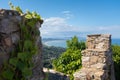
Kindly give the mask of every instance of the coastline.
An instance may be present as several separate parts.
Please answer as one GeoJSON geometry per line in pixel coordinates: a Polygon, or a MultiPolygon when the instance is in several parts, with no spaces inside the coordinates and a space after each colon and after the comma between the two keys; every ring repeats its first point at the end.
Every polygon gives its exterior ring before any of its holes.
{"type": "MultiPolygon", "coordinates": [[[[44,41],[43,39],[43,44],[47,45],[48,46],[53,46],[66,48],[66,39],[55,39],[49,40],[49,38],[46,42],[46,40],[44,41]]],[[[111,43],[112,41],[112,44],[119,45],[120,45],[120,39],[112,39],[111,43]]],[[[87,41],[83,39],[82,39],[82,41],[87,41]]]]}

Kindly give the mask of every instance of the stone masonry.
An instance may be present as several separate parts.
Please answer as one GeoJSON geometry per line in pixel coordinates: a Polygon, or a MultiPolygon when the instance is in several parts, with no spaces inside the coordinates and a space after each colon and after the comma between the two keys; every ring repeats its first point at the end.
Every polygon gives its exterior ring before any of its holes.
{"type": "Polygon", "coordinates": [[[74,73],[74,80],[115,80],[114,71],[114,67],[112,58],[111,43],[111,35],[107,34],[97,34],[95,35],[89,35],[87,36],[87,40],[86,44],[87,48],[86,49],[82,51],[82,68],[78,71],[74,73]]]}
{"type": "MultiPolygon", "coordinates": [[[[21,37],[20,36],[20,28],[19,24],[21,23],[22,19],[25,16],[21,16],[17,11],[11,10],[0,9],[0,70],[1,72],[2,65],[4,61],[8,60],[11,52],[16,49],[16,46],[18,46],[18,41],[19,41],[21,37]]],[[[33,74],[29,80],[43,80],[43,73],[42,68],[43,70],[42,61],[42,52],[41,54],[42,50],[41,52],[42,47],[41,38],[40,36],[36,36],[36,45],[38,46],[39,50],[37,55],[33,56],[33,61],[35,66],[34,66],[33,70],[33,74]]],[[[39,28],[41,25],[43,21],[42,20],[38,22],[38,24],[37,22],[35,26],[38,31],[39,29],[39,28]]]]}

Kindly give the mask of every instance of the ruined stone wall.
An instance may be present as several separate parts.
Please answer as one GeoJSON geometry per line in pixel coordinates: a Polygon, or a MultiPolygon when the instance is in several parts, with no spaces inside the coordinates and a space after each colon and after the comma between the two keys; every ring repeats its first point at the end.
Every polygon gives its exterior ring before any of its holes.
{"type": "Polygon", "coordinates": [[[74,77],[75,79],[73,80],[115,80],[114,71],[113,61],[112,58],[112,52],[110,47],[111,45],[111,35],[107,34],[98,34],[96,35],[88,35],[87,37],[87,41],[86,43],[87,49],[83,50],[82,53],[82,67],[80,71],[74,73],[74,77]]]}
{"type": "Polygon", "coordinates": [[[19,13],[15,11],[1,9],[0,12],[0,66],[2,66],[3,62],[9,58],[10,54],[10,52],[14,50],[17,45],[19,40],[20,40],[20,30],[19,32],[20,28],[19,26],[18,26],[21,21],[21,17],[19,13]]]}
{"type": "MultiPolygon", "coordinates": [[[[11,52],[16,49],[16,46],[18,46],[18,41],[19,41],[21,37],[20,36],[20,28],[19,24],[21,23],[23,15],[22,17],[17,11],[11,10],[0,9],[0,70],[1,72],[2,65],[4,62],[5,61],[9,59],[10,55],[11,52]]],[[[39,49],[38,54],[37,53],[34,57],[33,55],[33,61],[35,66],[34,66],[33,70],[33,74],[30,80],[43,80],[42,61],[41,48],[42,50],[41,38],[40,36],[36,36],[36,45],[37,45],[39,49]]],[[[42,23],[38,22],[35,26],[37,29],[38,30],[42,23]]]]}

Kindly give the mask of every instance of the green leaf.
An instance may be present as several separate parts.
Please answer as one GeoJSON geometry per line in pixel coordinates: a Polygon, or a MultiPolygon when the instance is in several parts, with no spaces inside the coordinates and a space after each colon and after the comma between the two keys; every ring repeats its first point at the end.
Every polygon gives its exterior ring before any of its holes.
{"type": "Polygon", "coordinates": [[[13,80],[14,73],[10,70],[9,69],[5,71],[2,73],[2,75],[5,79],[12,80],[13,80]]]}
{"type": "Polygon", "coordinates": [[[21,14],[23,14],[23,13],[20,7],[18,6],[14,8],[21,14]]]}
{"type": "Polygon", "coordinates": [[[28,77],[32,75],[32,70],[26,67],[26,69],[25,67],[22,71],[22,75],[25,77],[28,77]]]}
{"type": "Polygon", "coordinates": [[[35,22],[34,21],[30,21],[26,23],[28,24],[27,25],[31,27],[35,26],[35,22]]]}
{"type": "Polygon", "coordinates": [[[25,14],[25,18],[29,19],[33,18],[31,14],[27,14],[26,16],[25,14]]]}
{"type": "Polygon", "coordinates": [[[22,60],[23,61],[24,61],[28,58],[29,54],[27,53],[26,53],[22,52],[24,53],[18,53],[18,58],[22,60]]]}
{"type": "Polygon", "coordinates": [[[18,60],[17,67],[21,70],[23,70],[26,66],[27,68],[27,64],[25,62],[19,61],[18,60]]]}
{"type": "Polygon", "coordinates": [[[20,25],[20,26],[22,33],[27,32],[27,29],[25,25],[20,25]]]}
{"type": "Polygon", "coordinates": [[[15,56],[15,58],[11,58],[9,61],[10,64],[16,67],[17,65],[18,60],[15,56]]]}
{"type": "Polygon", "coordinates": [[[24,48],[25,50],[32,49],[33,45],[32,41],[28,40],[25,40],[24,44],[24,48]]]}
{"type": "Polygon", "coordinates": [[[35,13],[37,12],[32,12],[32,15],[34,18],[41,19],[39,14],[35,13]]]}

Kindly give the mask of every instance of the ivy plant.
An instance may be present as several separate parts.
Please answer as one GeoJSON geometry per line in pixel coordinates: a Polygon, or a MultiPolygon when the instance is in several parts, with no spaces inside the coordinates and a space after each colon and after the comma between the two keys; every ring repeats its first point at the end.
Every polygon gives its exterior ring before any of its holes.
{"type": "Polygon", "coordinates": [[[13,3],[10,3],[10,6],[12,10],[15,10],[19,12],[21,14],[19,15],[24,15],[23,20],[19,25],[20,27],[20,39],[18,45],[17,47],[16,45],[16,50],[12,52],[10,56],[9,61],[5,62],[2,68],[2,70],[0,74],[0,80],[29,80],[29,79],[32,74],[32,69],[34,65],[32,61],[32,57],[37,53],[38,49],[38,48],[35,44],[35,37],[38,36],[39,36],[39,31],[35,26],[38,21],[41,21],[41,17],[36,12],[32,12],[28,11],[25,13],[23,13],[23,12],[19,6],[16,7],[11,4],[13,3]]]}

